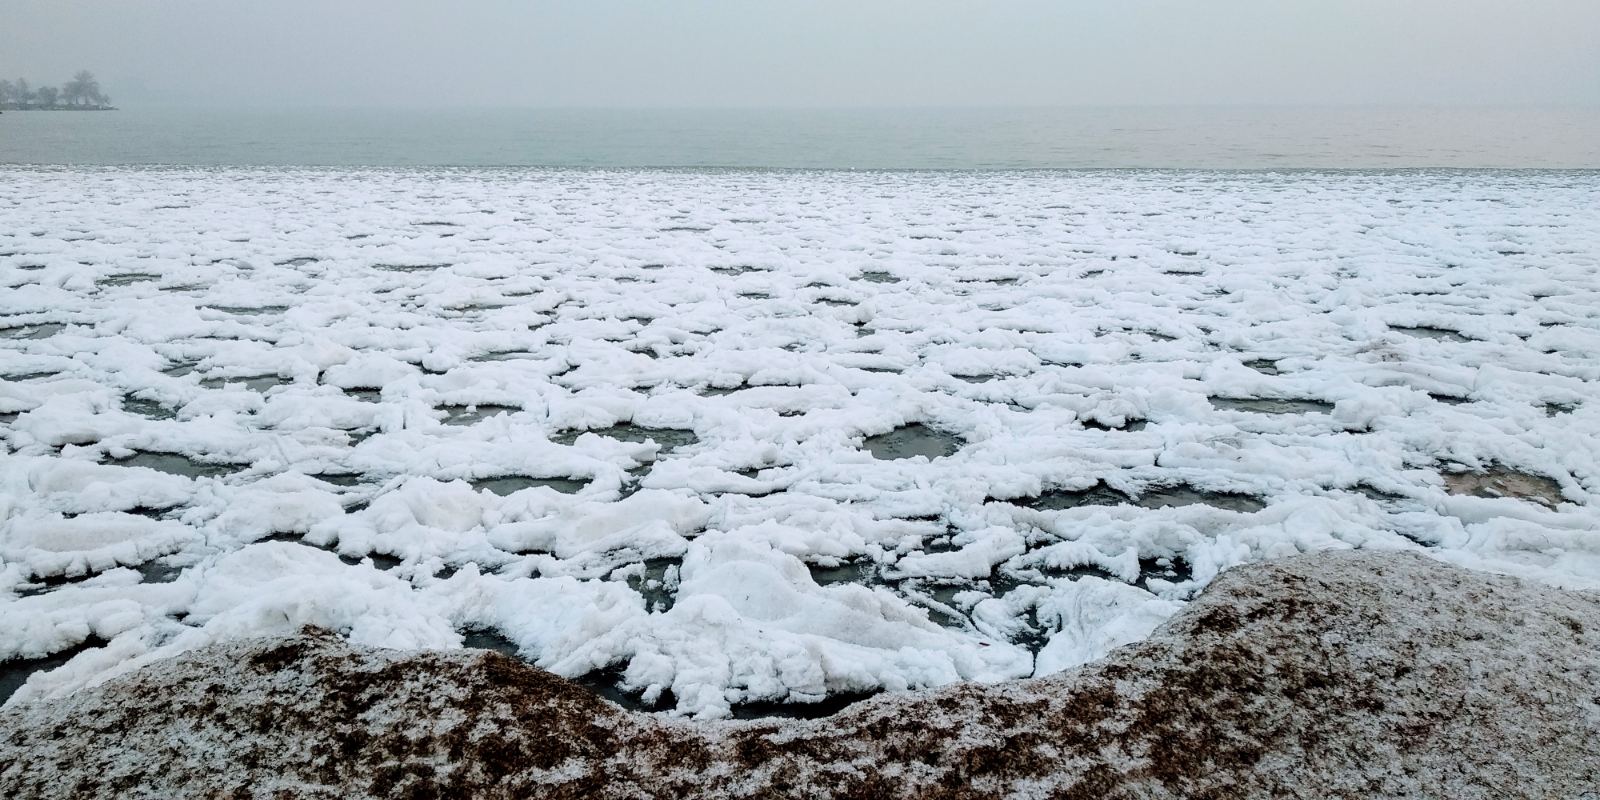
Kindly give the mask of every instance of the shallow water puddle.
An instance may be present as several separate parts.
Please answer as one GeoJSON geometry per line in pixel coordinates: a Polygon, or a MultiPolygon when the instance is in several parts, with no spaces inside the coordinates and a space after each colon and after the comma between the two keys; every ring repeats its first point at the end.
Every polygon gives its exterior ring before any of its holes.
{"type": "Polygon", "coordinates": [[[1427,326],[1390,326],[1392,330],[1414,337],[1444,341],[1457,342],[1469,342],[1473,340],[1454,330],[1427,326]]]}
{"type": "Polygon", "coordinates": [[[401,273],[412,272],[432,271],[449,267],[451,264],[441,263],[419,264],[400,264],[383,263],[372,265],[376,270],[401,273]]]}
{"type": "Polygon", "coordinates": [[[275,262],[276,266],[298,267],[318,263],[319,259],[315,257],[295,257],[286,260],[275,262]]]}
{"type": "Polygon", "coordinates": [[[523,410],[516,407],[492,404],[470,405],[445,405],[438,407],[445,415],[442,421],[445,425],[467,426],[502,413],[515,413],[523,410]]]}
{"type": "Polygon", "coordinates": [[[30,576],[28,582],[20,585],[16,590],[19,597],[33,597],[49,593],[62,587],[77,584],[94,577],[97,573],[87,573],[70,577],[64,575],[30,576]]]}
{"type": "MultiPolygon", "coordinates": [[[[403,559],[389,554],[373,552],[359,557],[344,555],[339,556],[340,560],[347,565],[354,566],[369,560],[374,568],[381,571],[391,570],[403,563],[403,559]]],[[[332,548],[322,548],[332,552],[332,548]]]]}
{"type": "Polygon", "coordinates": [[[91,636],[79,645],[67,649],[45,657],[34,659],[16,659],[0,662],[0,703],[4,702],[26,683],[29,677],[38,672],[52,670],[63,665],[78,655],[86,651],[105,646],[108,641],[91,636]]]}
{"type": "Polygon", "coordinates": [[[1429,393],[1429,397],[1434,401],[1446,405],[1459,405],[1471,402],[1469,398],[1451,395],[1429,393]]]}
{"type": "Polygon", "coordinates": [[[288,310],[288,306],[280,305],[252,306],[233,306],[211,305],[203,308],[236,316],[243,316],[250,317],[281,313],[288,310]]]}
{"type": "Polygon", "coordinates": [[[183,571],[183,567],[170,565],[165,559],[158,558],[140,565],[137,569],[141,576],[141,582],[146,584],[169,583],[177,579],[183,571]]]}
{"type": "Polygon", "coordinates": [[[971,629],[970,619],[957,600],[957,594],[975,589],[973,582],[967,581],[957,581],[921,579],[903,582],[902,586],[912,602],[926,609],[936,616],[935,621],[945,627],[959,629],[971,629]]]}
{"type": "MultiPolygon", "coordinates": [[[[779,718],[798,719],[815,719],[826,718],[874,695],[858,693],[832,694],[816,702],[759,702],[736,705],[731,708],[731,718],[738,720],[755,720],[779,718]]],[[[653,703],[645,702],[641,692],[629,692],[619,688],[623,678],[623,666],[616,665],[588,673],[572,680],[600,697],[629,711],[648,713],[664,713],[674,708],[677,701],[670,688],[662,690],[653,703]]]]}
{"type": "Polygon", "coordinates": [[[237,385],[258,393],[264,393],[275,387],[293,383],[292,379],[280,377],[276,375],[259,375],[244,377],[209,377],[200,379],[200,385],[205,388],[212,389],[219,389],[237,385]]]}
{"type": "Polygon", "coordinates": [[[354,447],[380,433],[379,429],[374,427],[351,429],[345,431],[349,447],[354,447]]]}
{"type": "Polygon", "coordinates": [[[1376,502],[1394,502],[1408,499],[1403,495],[1397,494],[1363,483],[1349,487],[1345,490],[1359,494],[1376,502]]]}
{"type": "Polygon", "coordinates": [[[922,456],[931,460],[952,455],[965,444],[960,438],[921,423],[912,423],[895,429],[887,433],[867,437],[862,444],[874,457],[885,460],[904,459],[922,456]]]}
{"type": "Polygon", "coordinates": [[[1276,361],[1264,359],[1256,359],[1243,362],[1243,366],[1266,375],[1279,375],[1281,372],[1276,361]]]}
{"type": "Polygon", "coordinates": [[[892,273],[884,271],[864,271],[859,275],[859,279],[867,282],[881,284],[889,284],[901,282],[901,279],[892,273]]]}
{"type": "Polygon", "coordinates": [[[1041,652],[1048,643],[1052,633],[1043,626],[1038,617],[1037,608],[1030,608],[1019,617],[1022,624],[1020,629],[1011,634],[1008,639],[1011,643],[1025,649],[1036,656],[1041,652]]]}
{"type": "Polygon", "coordinates": [[[140,451],[129,457],[108,462],[116,465],[134,467],[144,467],[165,473],[193,478],[220,478],[241,470],[242,466],[234,464],[215,464],[198,462],[177,453],[150,451],[140,451]]]}
{"type": "Polygon", "coordinates": [[[510,361],[533,360],[537,357],[529,351],[502,351],[500,352],[488,353],[470,357],[469,361],[477,363],[504,362],[510,361]]]}
{"type": "Polygon", "coordinates": [[[732,718],[738,720],[783,719],[819,719],[831,716],[847,709],[860,701],[873,697],[876,693],[840,693],[829,695],[821,700],[810,702],[764,702],[739,705],[732,708],[732,718]]]}
{"type": "Polygon", "coordinates": [[[1115,431],[1136,432],[1144,430],[1148,424],[1148,420],[1138,419],[1126,420],[1120,427],[1116,427],[1091,418],[1079,420],[1085,429],[1104,431],[1115,431]]]}
{"type": "Polygon", "coordinates": [[[1087,506],[1111,506],[1132,503],[1133,499],[1126,494],[1110,487],[1102,482],[1085,490],[1071,491],[1054,490],[1045,492],[1036,498],[1030,498],[1018,504],[1040,511],[1062,510],[1087,506]]]}
{"type": "Polygon", "coordinates": [[[877,571],[875,562],[868,560],[845,561],[833,566],[824,566],[808,563],[807,567],[814,582],[821,586],[850,583],[855,584],[865,584],[880,583],[874,580],[877,571]]]}
{"type": "Polygon", "coordinates": [[[1577,406],[1573,404],[1557,403],[1548,403],[1543,406],[1546,416],[1554,417],[1559,415],[1572,413],[1576,410],[1577,406]]]}
{"type": "Polygon", "coordinates": [[[52,337],[65,328],[65,324],[55,323],[42,323],[38,324],[25,325],[0,329],[0,338],[19,340],[37,340],[52,337]]]}
{"type": "Polygon", "coordinates": [[[760,473],[769,469],[780,468],[789,465],[775,464],[758,464],[739,469],[730,470],[733,474],[754,480],[759,478],[760,473]]]}
{"type": "MultiPolygon", "coordinates": [[[[303,539],[302,534],[290,532],[277,532],[257,540],[257,543],[274,542],[292,543],[300,546],[318,550],[335,555],[345,566],[357,566],[370,559],[374,568],[381,570],[389,570],[403,563],[402,559],[385,553],[373,552],[357,556],[339,553],[336,546],[314,544],[303,539]]],[[[358,503],[346,510],[350,513],[367,508],[367,503],[358,503]]]]}
{"type": "Polygon", "coordinates": [[[31,381],[52,377],[62,374],[58,371],[34,371],[36,372],[16,373],[2,373],[7,380],[16,382],[31,381]]]}
{"type": "Polygon", "coordinates": [[[1198,490],[1188,486],[1179,485],[1170,487],[1153,487],[1141,495],[1135,503],[1142,508],[1157,509],[1195,505],[1204,505],[1244,513],[1252,513],[1264,509],[1267,505],[1257,498],[1249,495],[1211,492],[1198,490]]]}
{"type": "Polygon", "coordinates": [[[600,436],[630,443],[643,443],[653,440],[659,447],[657,457],[666,455],[680,448],[692,445],[700,441],[692,429],[666,428],[648,428],[631,424],[620,424],[608,427],[586,430],[570,430],[558,432],[549,439],[553,442],[571,446],[583,433],[593,433],[600,436]]]}
{"type": "Polygon", "coordinates": [[[618,687],[623,682],[623,665],[615,665],[607,668],[589,672],[571,680],[601,698],[630,711],[649,713],[667,711],[676,705],[675,697],[670,689],[662,690],[654,703],[647,703],[643,700],[642,692],[628,692],[618,687]]]}
{"type": "Polygon", "coordinates": [[[496,631],[489,629],[470,628],[460,632],[463,639],[462,646],[465,648],[495,651],[513,657],[518,657],[519,647],[504,636],[496,631]]]}
{"type": "MultiPolygon", "coordinates": [[[[1032,567],[1030,571],[1035,571],[1046,578],[1051,579],[1065,579],[1076,580],[1081,578],[1090,577],[1111,581],[1121,582],[1120,578],[1103,568],[1090,564],[1080,564],[1069,566],[1058,566],[1046,564],[1041,564],[1032,567]]],[[[1023,581],[1031,583],[1037,581],[1023,581]]]]}
{"type": "Polygon", "coordinates": [[[1102,483],[1085,490],[1073,491],[1050,490],[1034,498],[1013,499],[1007,502],[1041,511],[1055,511],[1082,507],[1123,505],[1129,504],[1152,510],[1193,505],[1203,505],[1246,513],[1251,513],[1265,508],[1266,504],[1254,496],[1203,491],[1188,486],[1152,487],[1136,500],[1127,494],[1102,483]]]}
{"type": "Polygon", "coordinates": [[[1157,579],[1178,584],[1193,579],[1192,569],[1186,561],[1180,558],[1158,557],[1156,558],[1140,558],[1140,576],[1133,584],[1140,588],[1150,590],[1150,580],[1157,579]]]}
{"type": "Polygon", "coordinates": [[[349,488],[356,486],[362,483],[365,477],[363,473],[355,472],[322,472],[318,473],[306,473],[306,476],[334,486],[349,488]]]}
{"type": "Polygon", "coordinates": [[[525,489],[536,487],[546,487],[565,494],[575,494],[588,485],[589,480],[569,478],[534,478],[526,476],[501,476],[497,477],[471,480],[468,484],[480,491],[489,491],[500,496],[506,496],[525,489]]]}
{"type": "Polygon", "coordinates": [[[96,282],[98,286],[125,286],[139,283],[156,281],[160,280],[161,275],[146,273],[123,273],[105,277],[96,282]]]}
{"type": "Polygon", "coordinates": [[[369,387],[360,387],[341,389],[342,393],[351,398],[366,402],[376,403],[381,401],[381,389],[369,387]]]}
{"type": "Polygon", "coordinates": [[[1482,472],[1448,472],[1443,475],[1446,491],[1451,494],[1488,498],[1511,498],[1533,502],[1552,508],[1564,501],[1559,484],[1547,477],[1527,473],[1501,466],[1494,466],[1482,472]]]}
{"type": "Polygon", "coordinates": [[[746,265],[734,265],[732,266],[717,266],[707,268],[712,272],[724,275],[736,276],[756,272],[766,271],[758,267],[746,265]]]}
{"type": "Polygon", "coordinates": [[[655,613],[664,613],[673,607],[679,582],[679,572],[682,562],[682,558],[653,558],[644,561],[642,572],[628,576],[626,582],[629,587],[640,594],[648,611],[655,613]]]}
{"type": "Polygon", "coordinates": [[[1334,408],[1333,404],[1317,400],[1297,399],[1231,398],[1214,396],[1207,398],[1214,407],[1221,410],[1232,410],[1263,414],[1329,414],[1334,408]]]}

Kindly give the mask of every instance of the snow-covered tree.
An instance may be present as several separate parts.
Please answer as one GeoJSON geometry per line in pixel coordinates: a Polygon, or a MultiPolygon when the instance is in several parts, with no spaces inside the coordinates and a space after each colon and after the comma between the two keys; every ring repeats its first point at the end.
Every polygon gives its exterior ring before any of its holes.
{"type": "Polygon", "coordinates": [[[91,72],[84,70],[78,72],[63,88],[65,93],[73,98],[72,103],[77,104],[106,105],[106,99],[102,92],[97,80],[91,72]]]}

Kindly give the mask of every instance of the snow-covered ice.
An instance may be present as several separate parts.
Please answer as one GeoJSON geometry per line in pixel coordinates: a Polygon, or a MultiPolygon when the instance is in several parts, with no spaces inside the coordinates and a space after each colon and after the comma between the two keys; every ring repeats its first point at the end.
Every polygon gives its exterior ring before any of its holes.
{"type": "Polygon", "coordinates": [[[464,631],[494,631],[532,662],[567,676],[608,674],[643,701],[714,717],[743,704],[1051,674],[1146,636],[1226,566],[1321,549],[1416,549],[1457,564],[1600,589],[1600,402],[1600,174],[1589,172],[1208,173],[1190,172],[301,171],[3,168],[0,197],[0,659],[21,663],[95,644],[32,678],[9,702],[52,697],[211,641],[320,624],[365,645],[459,648],[464,631]]]}

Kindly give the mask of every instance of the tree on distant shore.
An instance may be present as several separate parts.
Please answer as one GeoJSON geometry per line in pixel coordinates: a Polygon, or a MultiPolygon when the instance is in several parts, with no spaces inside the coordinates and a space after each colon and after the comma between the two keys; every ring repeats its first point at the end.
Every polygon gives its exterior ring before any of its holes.
{"type": "Polygon", "coordinates": [[[68,104],[73,105],[90,105],[101,106],[108,105],[109,101],[102,92],[97,80],[91,72],[84,70],[78,72],[63,88],[62,93],[68,104]]]}
{"type": "Polygon", "coordinates": [[[84,70],[77,73],[71,80],[59,87],[46,86],[34,90],[25,78],[18,78],[15,82],[0,80],[0,108],[21,109],[105,109],[110,107],[110,98],[104,94],[96,78],[91,72],[84,70]]]}

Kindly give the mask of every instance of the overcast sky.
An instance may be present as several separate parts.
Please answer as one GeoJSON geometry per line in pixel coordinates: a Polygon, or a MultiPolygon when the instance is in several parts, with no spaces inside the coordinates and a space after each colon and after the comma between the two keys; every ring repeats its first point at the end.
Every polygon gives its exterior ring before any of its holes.
{"type": "Polygon", "coordinates": [[[819,0],[784,2],[757,0],[237,0],[6,0],[0,4],[0,75],[58,84],[79,68],[93,69],[116,101],[125,104],[256,106],[946,106],[1132,104],[1600,104],[1600,0],[819,0]]]}

